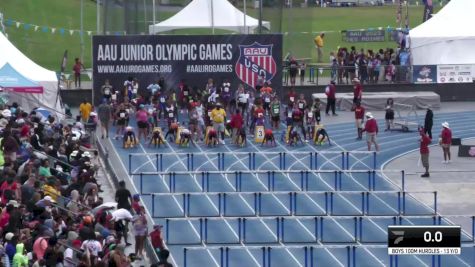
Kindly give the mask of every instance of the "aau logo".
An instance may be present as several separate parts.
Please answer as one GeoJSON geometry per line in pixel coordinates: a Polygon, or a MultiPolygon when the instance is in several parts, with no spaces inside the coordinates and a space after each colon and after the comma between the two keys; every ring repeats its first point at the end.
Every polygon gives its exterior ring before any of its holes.
{"type": "Polygon", "coordinates": [[[238,77],[245,83],[252,87],[254,87],[260,75],[264,77],[264,81],[268,82],[273,78],[277,71],[277,66],[275,61],[272,55],[272,49],[273,45],[262,45],[259,43],[255,42],[251,45],[239,45],[240,55],[235,67],[235,71],[238,77]]]}

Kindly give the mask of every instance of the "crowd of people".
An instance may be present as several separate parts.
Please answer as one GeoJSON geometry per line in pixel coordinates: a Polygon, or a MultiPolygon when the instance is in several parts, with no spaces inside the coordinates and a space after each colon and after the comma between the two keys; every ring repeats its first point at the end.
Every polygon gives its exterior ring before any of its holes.
{"type": "MultiPolygon", "coordinates": [[[[246,133],[254,134],[256,127],[263,126],[263,145],[275,145],[276,139],[274,135],[279,129],[284,128],[281,140],[290,145],[311,140],[318,144],[329,138],[323,126],[319,127],[322,117],[322,105],[318,98],[308,103],[303,94],[298,95],[292,88],[284,97],[282,102],[269,84],[265,83],[260,87],[245,89],[242,85],[233,93],[227,81],[218,86],[210,78],[203,91],[191,88],[181,81],[177,91],[164,89],[163,80],[149,85],[144,92],[139,92],[138,80],[128,79],[118,92],[107,81],[103,87],[103,103],[95,110],[86,100],[79,106],[80,117],[60,120],[52,114],[48,116],[34,111],[26,112],[16,103],[4,107],[0,113],[1,145],[0,163],[3,167],[0,185],[0,229],[3,241],[0,250],[2,266],[129,266],[135,260],[144,257],[144,241],[149,235],[163,266],[170,266],[167,260],[169,254],[162,239],[161,226],[156,225],[150,234],[147,218],[139,196],[131,194],[121,181],[115,196],[116,206],[106,205],[100,195],[101,187],[96,178],[96,172],[99,165],[97,153],[91,145],[91,126],[100,122],[103,138],[108,137],[110,124],[115,124],[117,129],[115,138],[124,140],[124,146],[130,138],[139,142],[152,143],[153,137],[158,138],[154,144],[186,139],[191,143],[205,142],[210,145],[223,144],[228,136],[233,143],[240,145],[247,140],[246,133]],[[135,238],[135,253],[125,255],[124,248],[129,245],[129,223],[135,238]],[[157,127],[161,132],[163,126],[164,135],[155,135],[157,127]],[[131,127],[133,116],[137,127],[131,127]]],[[[354,110],[358,140],[362,138],[365,132],[369,151],[373,145],[377,152],[380,148],[377,142],[378,124],[371,112],[366,112],[362,104],[363,88],[358,78],[354,76],[354,110]]],[[[429,177],[428,149],[432,136],[432,112],[429,108],[424,127],[421,131],[421,161],[426,170],[422,177],[429,177]]],[[[444,163],[450,162],[451,133],[448,123],[444,123],[440,139],[444,152],[444,163]]],[[[334,81],[326,87],[327,103],[326,116],[335,115],[335,99],[336,87],[334,81]]],[[[387,130],[392,129],[394,117],[393,100],[388,98],[385,117],[387,130]]]]}
{"type": "MultiPolygon", "coordinates": [[[[236,145],[244,145],[248,137],[254,137],[257,127],[262,126],[262,144],[275,145],[275,134],[280,133],[280,140],[290,146],[311,141],[319,145],[319,137],[329,139],[328,134],[321,123],[323,111],[328,116],[336,116],[336,83],[332,80],[325,89],[326,103],[324,110],[321,100],[317,98],[307,101],[303,94],[297,94],[292,87],[281,99],[267,82],[252,88],[246,88],[241,85],[233,92],[228,81],[224,81],[221,85],[216,85],[212,79],[208,80],[203,90],[192,88],[183,81],[179,84],[177,90],[166,89],[162,79],[148,86],[140,92],[137,80],[130,77],[118,91],[114,90],[107,80],[104,85],[102,103],[97,110],[98,116],[102,126],[102,137],[108,137],[110,124],[116,125],[115,139],[122,140],[125,148],[132,147],[140,142],[158,147],[166,142],[173,142],[183,145],[204,143],[211,146],[224,144],[227,137],[236,145]],[[135,122],[129,122],[135,117],[135,122]],[[129,95],[134,98],[129,100],[129,95]]],[[[377,152],[380,148],[377,142],[378,127],[376,119],[370,112],[366,112],[363,103],[363,83],[355,76],[352,80],[353,86],[353,108],[357,129],[356,140],[362,140],[365,133],[369,151],[373,145],[377,152]]],[[[386,104],[385,121],[385,131],[394,129],[394,100],[388,99],[386,104]]],[[[81,113],[88,115],[91,110],[81,113]]],[[[87,121],[87,116],[82,118],[87,121]]]]}
{"type": "MultiPolygon", "coordinates": [[[[107,80],[102,87],[102,103],[97,110],[98,116],[102,126],[102,138],[108,137],[110,124],[116,125],[115,139],[122,140],[125,148],[132,147],[142,141],[146,144],[158,146],[167,142],[175,142],[181,145],[188,144],[204,143],[208,145],[217,145],[225,143],[225,139],[229,137],[232,143],[243,145],[247,136],[254,137],[256,127],[263,127],[269,136],[277,131],[283,135],[294,135],[302,143],[313,140],[316,132],[315,125],[320,124],[322,104],[319,99],[315,99],[311,102],[306,100],[304,94],[298,94],[292,89],[282,99],[267,82],[258,83],[255,88],[246,88],[240,84],[237,89],[231,90],[231,84],[227,81],[217,85],[211,78],[202,89],[189,87],[183,80],[179,84],[176,90],[166,88],[162,79],[144,87],[143,91],[138,89],[138,83],[131,78],[124,82],[124,88],[113,89],[107,80]]],[[[326,115],[335,115],[335,102],[326,109],[326,115]]],[[[328,93],[335,96],[335,84],[328,93]]],[[[288,136],[284,140],[290,145],[296,144],[288,141],[288,136]]],[[[90,110],[86,110],[85,114],[89,114],[90,110]]]]}
{"type": "MultiPolygon", "coordinates": [[[[366,50],[362,49],[358,50],[353,46],[349,49],[343,46],[336,51],[330,52],[328,65],[327,66],[330,73],[330,79],[338,84],[350,84],[354,78],[358,78],[362,83],[375,84],[382,81],[391,83],[398,81],[397,71],[404,72],[405,70],[398,67],[400,64],[399,50],[395,50],[391,48],[383,49],[376,51],[370,49],[366,50]]],[[[286,67],[288,68],[291,87],[296,85],[297,76],[300,76],[300,85],[304,84],[307,65],[303,60],[299,60],[291,56],[287,58],[286,67]]],[[[322,57],[322,48],[321,43],[322,37],[318,36],[320,46],[316,44],[318,52],[318,62],[322,62],[320,58],[322,57]]]]}
{"type": "MultiPolygon", "coordinates": [[[[148,234],[144,208],[137,196],[130,199],[124,199],[124,194],[119,190],[116,197],[117,207],[106,205],[99,193],[103,191],[96,177],[99,164],[97,152],[91,144],[90,132],[86,129],[88,124],[93,124],[96,116],[89,103],[82,103],[81,116],[76,119],[66,116],[56,116],[53,111],[50,115],[35,110],[28,112],[15,102],[1,107],[0,116],[0,164],[1,168],[0,186],[0,266],[88,266],[131,266],[131,262],[143,256],[145,238],[148,234]],[[128,222],[130,222],[136,239],[135,253],[125,255],[124,248],[128,246],[127,237],[128,222]],[[84,112],[89,112],[87,117],[84,112]]],[[[168,253],[163,244],[160,233],[160,227],[156,226],[151,234],[158,254],[161,258],[163,266],[170,266],[166,261],[168,253]]]]}

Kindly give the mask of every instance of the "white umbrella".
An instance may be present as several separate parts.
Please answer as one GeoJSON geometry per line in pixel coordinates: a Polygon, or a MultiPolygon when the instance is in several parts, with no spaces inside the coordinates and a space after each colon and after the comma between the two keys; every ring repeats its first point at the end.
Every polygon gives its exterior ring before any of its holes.
{"type": "Polygon", "coordinates": [[[112,217],[112,219],[117,221],[120,220],[126,219],[131,220],[133,217],[131,213],[127,210],[122,208],[116,210],[111,213],[112,217]]]}
{"type": "Polygon", "coordinates": [[[104,208],[114,208],[114,210],[117,206],[117,202],[106,202],[96,207],[92,210],[93,214],[95,214],[100,210],[104,208]]]}

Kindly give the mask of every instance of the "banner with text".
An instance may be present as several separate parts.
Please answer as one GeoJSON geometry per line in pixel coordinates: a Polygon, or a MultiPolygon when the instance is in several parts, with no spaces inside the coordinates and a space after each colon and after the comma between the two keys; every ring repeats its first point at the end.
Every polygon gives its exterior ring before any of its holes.
{"type": "Polygon", "coordinates": [[[383,29],[379,29],[377,30],[348,30],[344,32],[343,40],[347,42],[384,42],[385,40],[385,30],[383,29]]]}
{"type": "Polygon", "coordinates": [[[437,83],[469,83],[473,82],[472,75],[472,65],[437,65],[437,83]]]}
{"type": "Polygon", "coordinates": [[[139,82],[141,91],[160,78],[164,78],[166,89],[175,89],[180,81],[184,80],[188,86],[203,89],[209,77],[213,79],[218,86],[226,79],[230,82],[232,88],[236,88],[240,83],[253,88],[260,76],[277,88],[282,87],[282,34],[271,34],[267,35],[158,35],[128,36],[93,36],[93,75],[96,105],[101,96],[100,88],[108,78],[115,90],[123,89],[124,81],[129,77],[137,78],[139,82]]]}

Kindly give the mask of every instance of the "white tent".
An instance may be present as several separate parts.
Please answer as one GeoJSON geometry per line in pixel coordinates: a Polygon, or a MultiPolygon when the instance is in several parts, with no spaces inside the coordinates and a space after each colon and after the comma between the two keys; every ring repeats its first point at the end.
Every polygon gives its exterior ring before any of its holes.
{"type": "MultiPolygon", "coordinates": [[[[246,15],[226,0],[193,0],[179,12],[166,20],[154,25],[149,26],[149,34],[155,34],[166,31],[189,28],[202,28],[221,29],[239,32],[242,33],[252,33],[252,30],[258,27],[258,20],[250,16],[246,15]]],[[[262,26],[270,30],[270,22],[266,21],[262,21],[262,26]]]]}
{"type": "Polygon", "coordinates": [[[8,63],[23,76],[28,79],[35,82],[43,87],[43,94],[33,93],[10,93],[8,97],[10,102],[17,102],[24,108],[29,111],[35,107],[46,107],[46,108],[61,112],[63,111],[61,104],[58,86],[58,81],[56,73],[53,71],[48,70],[38,65],[26,56],[19,50],[0,32],[0,68],[8,63]]]}
{"type": "Polygon", "coordinates": [[[441,10],[426,22],[411,30],[409,34],[410,40],[410,46],[412,57],[412,65],[419,65],[458,64],[475,64],[475,28],[475,0],[452,0],[441,10]]]}

